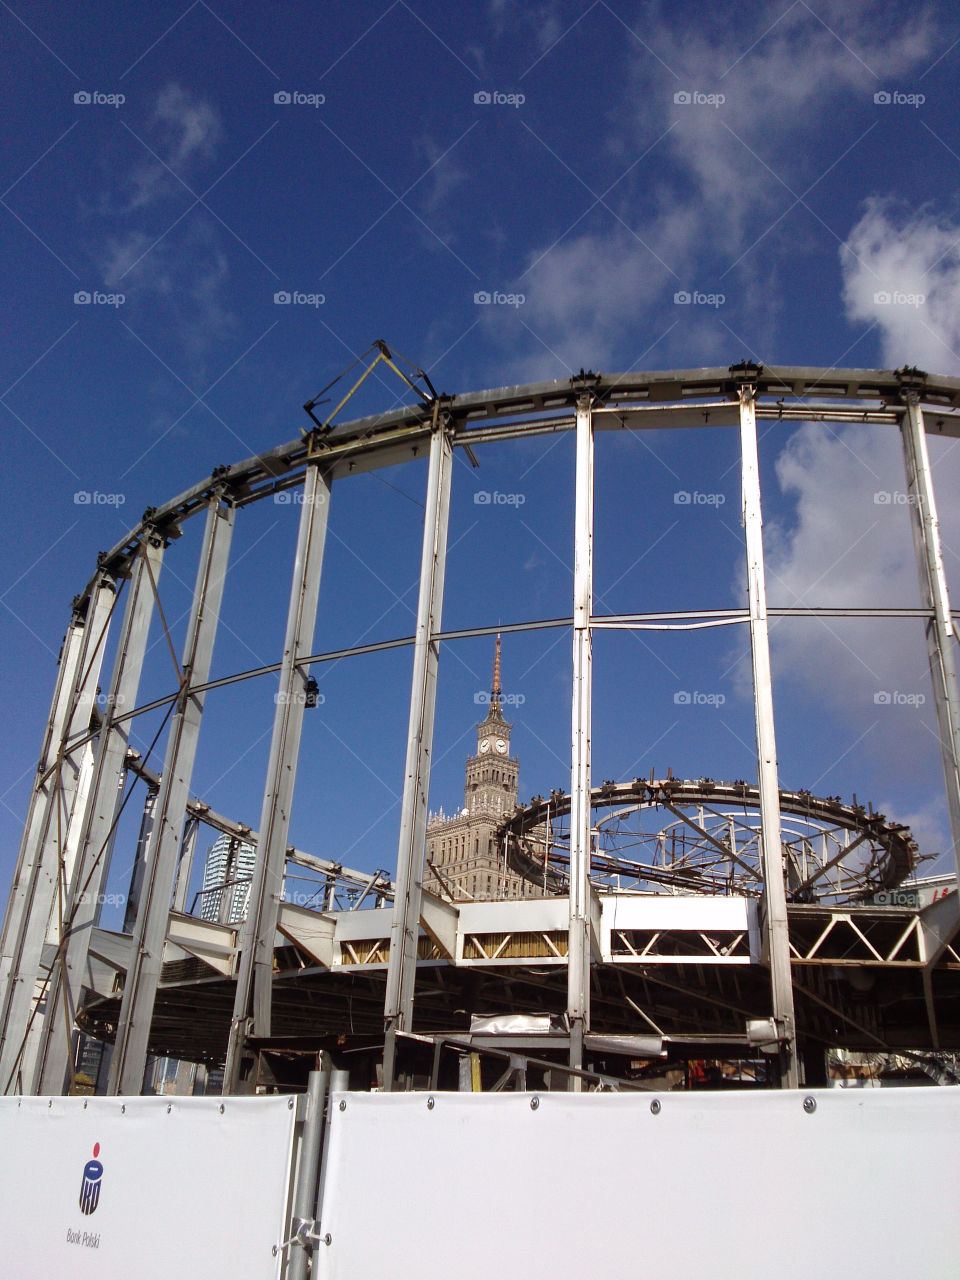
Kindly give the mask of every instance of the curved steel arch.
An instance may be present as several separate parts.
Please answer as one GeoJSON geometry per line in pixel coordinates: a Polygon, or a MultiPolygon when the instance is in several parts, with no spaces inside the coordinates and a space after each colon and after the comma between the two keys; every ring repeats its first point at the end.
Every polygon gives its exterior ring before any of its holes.
{"type": "MultiPolygon", "coordinates": [[[[763,878],[756,844],[746,853],[727,832],[719,838],[705,822],[689,817],[689,809],[705,808],[729,822],[752,816],[758,823],[761,799],[758,788],[744,781],[724,782],[706,778],[687,780],[672,778],[609,782],[592,789],[590,803],[596,840],[591,853],[591,874],[598,889],[614,879],[638,886],[662,886],[697,894],[729,893],[759,895],[763,878]],[[681,858],[671,866],[657,865],[656,857],[632,858],[602,837],[614,821],[658,810],[674,816],[650,833],[637,833],[637,844],[656,842],[664,829],[679,825],[687,830],[681,858]],[[703,870],[705,849],[711,861],[728,868],[723,874],[703,870]]],[[[811,850],[812,874],[799,877],[788,888],[788,900],[808,903],[829,898],[853,903],[899,884],[917,867],[919,849],[908,828],[860,805],[844,803],[840,797],[819,797],[805,791],[780,790],[780,811],[817,829],[850,833],[854,840],[821,858],[811,850]],[[844,871],[842,879],[825,880],[826,873],[835,867],[844,871]],[[870,851],[870,857],[852,858],[857,849],[870,851]]],[[[553,792],[548,798],[538,797],[509,816],[498,831],[511,866],[533,883],[565,888],[569,835],[562,820],[570,818],[571,800],[568,793],[553,792]]],[[[784,863],[791,864],[795,839],[783,838],[784,863]]],[[[757,826],[745,823],[753,833],[757,826]]]]}
{"type": "MultiPolygon", "coordinates": [[[[924,425],[927,433],[960,438],[960,379],[907,369],[888,371],[792,366],[746,365],[640,373],[601,374],[439,397],[452,429],[455,446],[469,446],[515,434],[529,435],[573,429],[576,404],[585,389],[624,426],[630,410],[664,411],[671,403],[691,406],[675,419],[680,425],[736,424],[735,417],[723,418],[722,408],[735,408],[741,385],[756,385],[758,397],[776,398],[769,415],[795,421],[830,413],[840,420],[897,422],[906,391],[937,410],[924,425]],[[509,418],[517,420],[491,434],[482,428],[509,418]],[[712,408],[696,407],[696,400],[709,398],[724,402],[712,408]],[[813,396],[838,403],[802,405],[802,399],[813,396]],[[875,409],[851,408],[851,402],[875,402],[875,409]]],[[[150,526],[168,534],[204,508],[211,494],[220,488],[241,507],[299,483],[310,458],[330,463],[335,478],[425,455],[433,423],[433,402],[426,401],[337,425],[319,439],[313,431],[264,453],[214,470],[212,475],[160,506],[148,509],[139,525],[98,558],[98,570],[124,577],[140,540],[150,526]]],[[[96,580],[93,576],[77,599],[83,604],[96,580]]],[[[636,417],[628,425],[638,429],[642,424],[636,417]]]]}

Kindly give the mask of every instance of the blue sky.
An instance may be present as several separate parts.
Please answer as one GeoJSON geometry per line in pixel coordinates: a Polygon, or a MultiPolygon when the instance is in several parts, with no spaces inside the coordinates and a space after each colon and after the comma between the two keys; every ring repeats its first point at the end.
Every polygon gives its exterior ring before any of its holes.
{"type": "MultiPolygon", "coordinates": [[[[86,582],[98,553],[155,506],[214,469],[294,437],[305,422],[300,405],[376,338],[384,338],[449,393],[597,370],[723,366],[737,361],[960,371],[960,140],[955,122],[960,20],[951,6],[855,3],[698,5],[531,3],[162,3],[143,9],[94,1],[81,7],[1,4],[5,153],[0,221],[7,337],[0,351],[3,450],[0,577],[5,733],[0,751],[0,879],[10,879],[71,596],[86,582]],[[478,306],[482,290],[507,300],[478,306]]],[[[913,825],[926,853],[948,845],[924,642],[918,625],[780,622],[773,636],[782,783],[871,801],[913,825]]],[[[896,437],[879,429],[791,426],[765,430],[762,449],[772,604],[916,604],[917,589],[896,437]]],[[[731,606],[743,598],[735,433],[720,429],[599,441],[596,585],[598,611],[731,606]],[[711,497],[678,504],[680,491],[711,497]]],[[[595,775],[754,776],[746,637],[739,632],[596,637],[595,775]],[[723,695],[685,705],[677,692],[723,695]]],[[[479,473],[457,460],[445,625],[468,626],[570,613],[573,440],[562,438],[486,449],[479,473]],[[522,497],[512,504],[476,504],[477,491],[522,497]]],[[[297,845],[362,867],[394,866],[410,654],[405,651],[318,669],[325,702],[308,719],[292,829],[297,845]]],[[[425,474],[410,466],[336,486],[316,649],[411,633],[425,474]]],[[[280,650],[297,508],[267,502],[240,514],[215,674],[270,662],[280,650]]],[[[547,630],[508,640],[504,658],[523,796],[568,785],[570,636],[547,630]]],[[[256,825],[275,688],[267,679],[209,699],[195,787],[212,806],[256,825]]],[[[456,805],[492,646],[472,640],[443,651],[432,806],[456,805]]],[[[960,599],[960,449],[933,445],[950,577],[960,599]]],[[[162,599],[175,636],[182,637],[200,530],[189,526],[163,567],[162,599]]],[[[143,693],[169,688],[169,657],[156,633],[143,693]]],[[[390,381],[375,381],[356,411],[383,409],[405,398],[390,381]]],[[[132,822],[120,833],[113,882],[128,874],[132,822]]],[[[144,716],[133,739],[144,748],[158,723],[144,716]]]]}

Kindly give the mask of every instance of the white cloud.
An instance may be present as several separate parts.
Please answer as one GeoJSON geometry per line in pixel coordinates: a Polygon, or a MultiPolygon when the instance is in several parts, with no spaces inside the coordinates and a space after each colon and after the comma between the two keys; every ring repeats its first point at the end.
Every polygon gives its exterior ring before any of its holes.
{"type": "MultiPolygon", "coordinates": [[[[684,254],[699,222],[693,209],[679,209],[644,230],[643,242],[622,227],[608,234],[591,233],[566,238],[547,252],[541,250],[530,255],[525,273],[508,283],[510,289],[523,292],[526,301],[517,316],[536,334],[534,362],[520,361],[516,371],[527,376],[563,377],[564,367],[575,370],[584,365],[609,371],[617,353],[623,352],[625,332],[633,334],[638,349],[631,356],[636,359],[676,322],[682,324],[685,344],[689,346],[692,324],[697,330],[695,347],[707,356],[718,341],[713,316],[696,314],[694,307],[672,307],[673,292],[687,283],[672,276],[664,264],[684,254]],[[656,332],[643,319],[656,309],[659,313],[656,332]]],[[[486,320],[491,326],[502,323],[503,317],[491,314],[486,320]]]]}
{"type": "Polygon", "coordinates": [[[176,336],[197,372],[201,372],[205,358],[216,343],[235,332],[236,318],[226,299],[231,270],[218,233],[201,211],[199,216],[189,220],[169,236],[159,240],[138,229],[108,237],[100,258],[105,286],[125,292],[133,308],[144,298],[151,299],[151,309],[161,308],[169,331],[176,336]]]}
{"type": "Polygon", "coordinates": [[[848,319],[877,324],[882,335],[883,361],[888,368],[912,363],[930,372],[955,373],[960,369],[960,225],[926,210],[915,213],[889,199],[874,198],[866,202],[864,214],[852,230],[842,250],[843,293],[848,319]]]}
{"type": "Polygon", "coordinates": [[[127,194],[120,210],[105,208],[104,212],[134,213],[174,196],[188,197],[188,191],[177,175],[192,186],[192,176],[201,164],[210,162],[215,158],[222,131],[219,114],[213,105],[182,86],[172,82],[160,89],[142,141],[156,154],[151,154],[131,137],[131,145],[140,148],[140,153],[127,178],[127,194]]]}
{"type": "MultiPolygon", "coordinates": [[[[899,433],[893,428],[859,426],[842,428],[807,423],[794,432],[777,457],[776,475],[793,512],[788,519],[767,522],[768,590],[772,604],[918,606],[920,595],[899,433]]],[[[845,622],[780,624],[773,631],[774,659],[781,679],[809,696],[811,715],[839,716],[852,737],[865,730],[860,753],[896,763],[899,784],[910,783],[916,812],[897,815],[916,827],[921,847],[934,851],[949,845],[942,802],[937,732],[922,627],[918,622],[845,622]],[[909,703],[916,694],[927,699],[918,709],[909,703]],[[877,694],[890,694],[894,702],[875,702],[877,694]]],[[[841,250],[847,318],[877,325],[886,367],[916,364],[930,372],[955,373],[960,369],[960,226],[927,210],[909,214],[885,199],[871,199],[841,250]],[[926,302],[920,307],[874,300],[877,294],[926,294],[926,302]]],[[[960,597],[960,508],[953,496],[960,491],[960,446],[954,440],[929,440],[948,578],[956,599],[960,597]]]]}
{"type": "MultiPolygon", "coordinates": [[[[457,161],[455,152],[449,153],[449,146],[441,146],[430,136],[424,135],[414,140],[414,147],[419,161],[425,172],[412,197],[412,201],[419,206],[423,216],[435,217],[446,209],[451,197],[462,187],[469,177],[466,167],[457,161]]],[[[449,244],[453,237],[449,228],[445,226],[440,229],[432,228],[438,234],[442,231],[443,240],[449,244]]]]}
{"type": "Polygon", "coordinates": [[[762,10],[749,25],[749,39],[740,24],[717,31],[680,34],[675,24],[651,36],[650,43],[679,79],[670,80],[648,62],[641,64],[646,90],[641,98],[645,120],[650,118],[650,99],[675,126],[666,144],[708,213],[711,239],[735,256],[775,215],[793,203],[789,188],[799,195],[844,149],[838,142],[825,150],[795,145],[796,134],[808,134],[842,100],[869,103],[885,77],[899,77],[919,65],[933,48],[935,29],[928,13],[914,14],[909,24],[878,37],[872,32],[892,29],[878,21],[877,5],[852,6],[831,16],[830,31],[804,4],[789,8],[781,21],[772,22],[762,10]],[[724,95],[718,107],[673,102],[677,90],[724,95]],[[751,38],[763,37],[750,49],[751,38]]]}
{"type": "Polygon", "coordinates": [[[199,159],[208,161],[214,157],[221,133],[220,117],[212,104],[196,96],[192,91],[172,82],[160,90],[153,116],[153,122],[165,145],[167,162],[176,169],[199,159]]]}
{"type": "Polygon", "coordinates": [[[164,163],[159,162],[131,138],[131,145],[138,147],[138,158],[127,174],[123,203],[119,208],[102,207],[100,213],[114,222],[92,254],[106,287],[126,293],[131,321],[136,324],[138,302],[148,300],[151,313],[161,315],[190,362],[190,375],[202,379],[207,355],[218,341],[233,334],[237,321],[227,301],[231,273],[220,230],[203,207],[194,209],[180,222],[175,224],[175,208],[189,209],[194,196],[173,174],[178,174],[196,191],[204,190],[198,180],[202,166],[215,159],[222,132],[219,114],[213,105],[185,87],[171,81],[158,92],[142,138],[164,163]]]}
{"type": "MultiPolygon", "coordinates": [[[[746,9],[733,28],[721,15],[706,15],[696,31],[668,17],[647,22],[641,34],[656,57],[637,46],[628,85],[629,109],[611,113],[616,123],[601,149],[627,169],[648,147],[651,152],[605,198],[581,224],[528,256],[523,287],[529,301],[522,315],[541,341],[526,340],[531,359],[517,362],[518,375],[555,376],[584,362],[607,368],[625,359],[623,334],[644,334],[650,342],[678,315],[663,306],[676,290],[725,291],[731,305],[713,315],[689,309],[657,359],[667,359],[669,351],[697,351],[700,363],[742,347],[734,317],[738,302],[751,311],[751,333],[772,335],[778,302],[769,253],[778,236],[790,234],[792,261],[810,233],[818,247],[828,234],[801,208],[776,221],[838,156],[854,137],[834,143],[824,124],[844,103],[874,111],[872,93],[922,65],[934,45],[934,25],[927,13],[911,13],[909,23],[880,22],[877,4],[819,6],[822,21],[805,5],[791,6],[777,22],[760,6],[746,9]],[[716,107],[673,101],[677,92],[724,95],[716,107]],[[743,254],[743,263],[724,280],[723,275],[743,254]]],[[[508,11],[506,0],[496,0],[493,16],[503,18],[508,11]]],[[[563,154],[562,139],[543,139],[563,154]]],[[[583,190],[583,210],[587,212],[593,197],[583,190]]],[[[593,180],[598,195],[607,185],[593,180]]]]}
{"type": "Polygon", "coordinates": [[[524,0],[490,0],[489,8],[495,36],[501,38],[508,33],[514,38],[521,23],[532,31],[536,45],[540,53],[544,53],[551,48],[563,34],[565,28],[557,0],[546,0],[538,4],[531,4],[524,0]]]}

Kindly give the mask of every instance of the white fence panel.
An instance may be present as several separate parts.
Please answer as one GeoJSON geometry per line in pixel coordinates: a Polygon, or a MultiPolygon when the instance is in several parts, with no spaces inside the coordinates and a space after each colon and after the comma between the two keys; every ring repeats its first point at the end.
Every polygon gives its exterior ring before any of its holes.
{"type": "Polygon", "coordinates": [[[0,1185],[0,1274],[19,1280],[94,1277],[122,1280],[261,1280],[278,1276],[282,1258],[272,1251],[284,1238],[295,1133],[294,1098],[46,1098],[0,1098],[0,1140],[4,1149],[0,1185]]]}
{"type": "Polygon", "coordinates": [[[418,1280],[604,1277],[608,1280],[649,1275],[730,1280],[767,1276],[790,1280],[827,1276],[851,1280],[945,1280],[960,1275],[957,1161],[960,1148],[960,1088],[660,1095],[588,1094],[508,1095],[334,1094],[319,1232],[331,1241],[318,1247],[318,1275],[327,1280],[412,1276],[418,1280]]]}

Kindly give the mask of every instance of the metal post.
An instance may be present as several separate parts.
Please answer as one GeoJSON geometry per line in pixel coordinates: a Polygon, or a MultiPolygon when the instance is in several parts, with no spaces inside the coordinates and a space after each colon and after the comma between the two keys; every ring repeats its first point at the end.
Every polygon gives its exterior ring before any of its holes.
{"type": "MultiPolygon", "coordinates": [[[[590,1025],[590,984],[591,962],[590,929],[591,811],[592,612],[594,468],[594,436],[590,398],[584,395],[578,401],[576,415],[576,447],[572,731],[568,951],[568,976],[569,1066],[578,1069],[582,1068],[584,1036],[590,1025]]],[[[572,1091],[581,1091],[581,1077],[571,1076],[569,1086],[572,1091]]]]}
{"type": "Polygon", "coordinates": [[[6,916],[0,954],[0,1094],[17,1088],[17,1077],[26,1077],[24,1052],[35,1005],[43,947],[58,894],[62,892],[64,870],[73,853],[65,846],[71,834],[76,797],[81,783],[88,746],[71,749],[71,742],[86,737],[94,710],[108,627],[116,593],[113,578],[101,573],[83,612],[74,615],[60,654],[57,682],[6,916]]]}
{"type": "Polygon", "coordinates": [[[127,894],[123,923],[123,933],[133,933],[142,891],[147,849],[154,826],[158,791],[156,787],[148,786],[146,799],[144,803],[139,834],[135,853],[134,866],[127,894]]]}
{"type": "MultiPolygon", "coordinates": [[[[324,1149],[320,1167],[320,1177],[317,1195],[316,1210],[317,1219],[321,1219],[323,1205],[325,1198],[325,1184],[329,1163],[328,1156],[334,1112],[332,1106],[332,1098],[335,1093],[349,1091],[350,1085],[349,1071],[341,1069],[331,1069],[328,1099],[328,1121],[324,1141],[324,1149]]],[[[340,1105],[345,1105],[344,1099],[340,1105]]]]}
{"type": "Polygon", "coordinates": [[[922,411],[917,393],[909,392],[906,396],[907,410],[901,426],[903,448],[910,499],[909,503],[921,585],[921,596],[933,615],[926,623],[929,662],[946,786],[946,791],[953,843],[954,865],[960,875],[960,688],[958,684],[955,647],[958,637],[953,620],[943,560],[938,517],[922,411]]]}
{"type": "Polygon", "coordinates": [[[125,982],[107,1093],[139,1094],[143,1078],[151,1022],[161,970],[178,857],[200,731],[205,695],[192,693],[191,686],[208,680],[224,587],[234,520],[234,507],[217,492],[210,499],[182,665],[181,690],[168,735],[155,813],[144,859],[143,882],[133,935],[132,958],[125,982]]]}
{"type": "Polygon", "coordinates": [[[257,853],[243,927],[237,985],[223,1084],[223,1094],[234,1092],[240,1082],[248,1035],[263,1037],[270,1035],[271,1017],[273,952],[288,842],[290,818],[305,704],[305,676],[300,664],[312,649],[332,482],[329,473],[317,462],[309,463],[305,476],[297,547],[267,773],[260,820],[257,853]]]}
{"type": "Polygon", "coordinates": [[[185,912],[200,825],[200,819],[192,816],[186,822],[180,850],[176,883],[174,893],[172,909],[177,912],[185,912]]]}
{"type": "MultiPolygon", "coordinates": [[[[242,892],[239,885],[237,874],[240,842],[237,837],[231,836],[228,840],[221,886],[219,890],[216,905],[216,919],[223,924],[229,924],[234,911],[234,906],[242,892]]],[[[238,909],[238,916],[242,914],[238,909]]]]}
{"type": "Polygon", "coordinates": [[[13,964],[13,956],[25,909],[33,899],[33,882],[35,878],[50,804],[56,781],[54,768],[62,740],[67,736],[67,724],[76,690],[77,673],[80,667],[85,627],[85,617],[75,613],[67,630],[59,655],[57,679],[37,771],[37,780],[32,791],[15,873],[8,899],[0,942],[0,982],[9,995],[6,983],[13,964]]]}
{"type": "Polygon", "coordinates": [[[781,1041],[780,1082],[783,1088],[797,1088],[799,1083],[791,962],[782,850],[780,801],[766,599],[760,480],[756,425],[755,388],[745,385],[740,392],[740,423],[742,478],[742,517],[745,530],[748,593],[761,818],[760,842],[764,883],[764,915],[765,947],[771,975],[773,1014],[781,1041]]]}
{"type": "Polygon", "coordinates": [[[293,1240],[286,1274],[289,1280],[307,1280],[309,1272],[308,1264],[309,1232],[313,1231],[317,1212],[317,1201],[320,1178],[320,1161],[329,1070],[318,1070],[309,1072],[305,1101],[305,1112],[298,1160],[291,1235],[293,1240]]]}
{"type": "Polygon", "coordinates": [[[106,715],[99,733],[87,803],[78,842],[78,851],[65,914],[64,935],[51,974],[47,1003],[48,1007],[38,1058],[34,1091],[55,1094],[61,1092],[70,1063],[68,1028],[72,1028],[77,1004],[85,976],[91,931],[96,921],[123,784],[128,743],[128,722],[115,723],[115,716],[135,706],[155,601],[154,588],[163,564],[164,540],[156,531],[148,529],[132,563],[125,611],[106,706],[106,715]]]}
{"type": "Polygon", "coordinates": [[[35,901],[32,877],[36,875],[35,859],[42,849],[51,800],[59,779],[56,767],[59,754],[74,733],[85,733],[92,713],[112,605],[117,591],[113,579],[103,575],[87,601],[85,610],[76,607],[60,650],[56,683],[37,771],[37,779],[31,797],[15,874],[9,896],[0,945],[0,984],[7,979],[15,939],[22,922],[24,909],[35,901]]]}
{"type": "Polygon", "coordinates": [[[450,503],[453,449],[446,423],[440,421],[437,406],[430,450],[406,757],[389,959],[384,1010],[385,1026],[383,1089],[392,1090],[394,1084],[397,1033],[412,1029],[422,893],[423,868],[434,723],[439,647],[434,638],[441,622],[450,503]]]}

